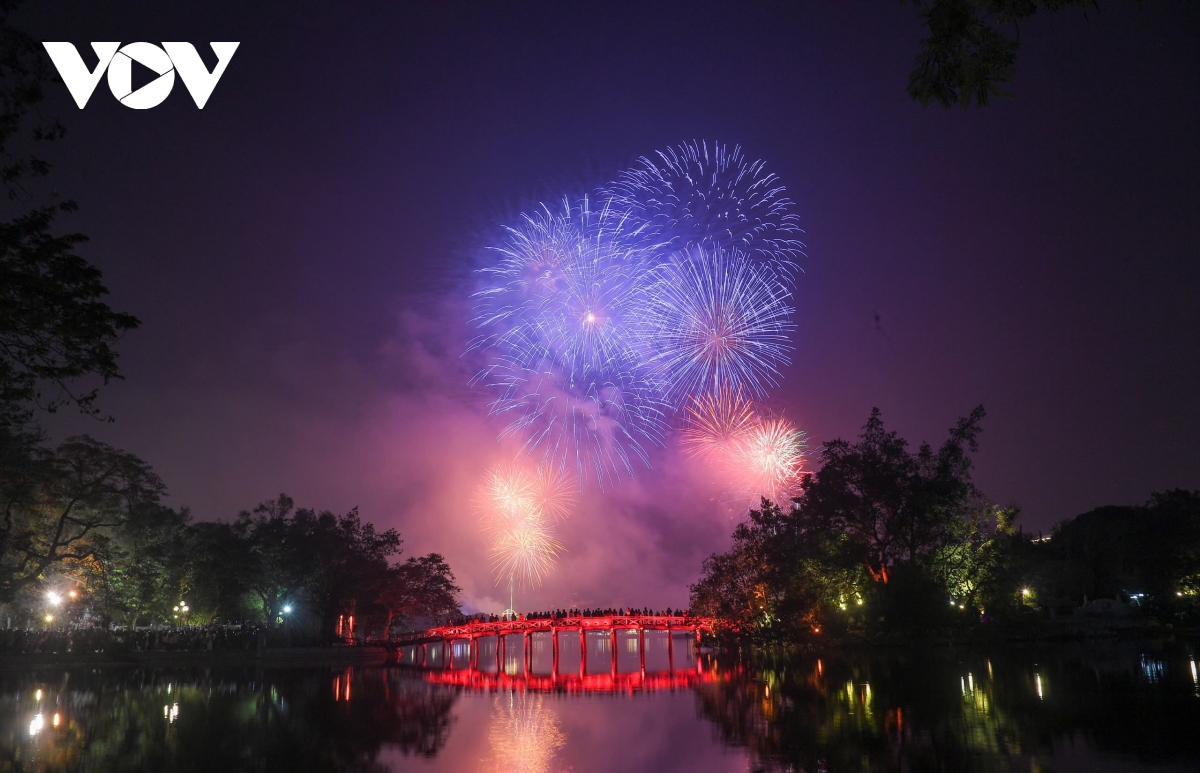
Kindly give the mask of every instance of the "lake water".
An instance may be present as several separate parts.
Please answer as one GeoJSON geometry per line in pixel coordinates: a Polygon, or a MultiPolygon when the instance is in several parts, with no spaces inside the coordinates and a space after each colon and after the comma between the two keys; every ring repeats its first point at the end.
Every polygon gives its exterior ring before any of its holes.
{"type": "Polygon", "coordinates": [[[534,661],[491,669],[422,671],[402,667],[338,669],[50,669],[0,674],[0,771],[366,771],[695,772],[774,770],[815,771],[1155,771],[1200,769],[1200,650],[1188,644],[1108,643],[976,650],[925,648],[882,653],[826,654],[740,664],[677,652],[669,665],[619,661],[610,671],[560,676],[539,674],[534,661]]]}

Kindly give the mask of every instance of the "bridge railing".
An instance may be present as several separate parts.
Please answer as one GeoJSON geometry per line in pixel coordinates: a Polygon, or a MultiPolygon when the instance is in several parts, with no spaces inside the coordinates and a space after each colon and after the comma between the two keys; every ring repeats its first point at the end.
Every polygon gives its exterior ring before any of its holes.
{"type": "Polygon", "coordinates": [[[606,631],[626,629],[639,630],[712,631],[713,622],[711,618],[682,615],[627,615],[615,614],[595,616],[570,616],[532,619],[484,620],[475,620],[457,624],[449,624],[422,630],[403,633],[389,638],[388,642],[395,645],[413,644],[431,641],[527,633],[580,630],[589,631],[606,631]]]}

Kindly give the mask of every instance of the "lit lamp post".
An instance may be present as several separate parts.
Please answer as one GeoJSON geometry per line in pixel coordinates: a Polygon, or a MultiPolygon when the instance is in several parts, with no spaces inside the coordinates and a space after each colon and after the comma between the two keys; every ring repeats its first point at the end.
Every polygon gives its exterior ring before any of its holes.
{"type": "Polygon", "coordinates": [[[189,610],[189,608],[185,601],[181,601],[180,604],[173,607],[174,617],[178,622],[177,624],[182,624],[186,625],[186,616],[189,610]]]}
{"type": "MultiPolygon", "coordinates": [[[[47,603],[52,607],[57,608],[62,602],[62,597],[57,593],[53,591],[46,591],[46,597],[47,603]]],[[[44,618],[48,629],[53,621],[55,616],[52,612],[47,612],[44,618]]]]}

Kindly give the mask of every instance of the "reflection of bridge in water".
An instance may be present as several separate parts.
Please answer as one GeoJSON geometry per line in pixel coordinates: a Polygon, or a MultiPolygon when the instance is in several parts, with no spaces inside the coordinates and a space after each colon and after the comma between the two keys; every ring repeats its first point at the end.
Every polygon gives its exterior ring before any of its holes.
{"type": "Polygon", "coordinates": [[[700,632],[711,631],[712,620],[695,616],[633,615],[582,616],[527,620],[474,621],[411,632],[390,640],[396,663],[426,669],[428,681],[483,690],[516,688],[544,691],[587,692],[623,692],[681,688],[706,680],[699,653],[700,632]]]}

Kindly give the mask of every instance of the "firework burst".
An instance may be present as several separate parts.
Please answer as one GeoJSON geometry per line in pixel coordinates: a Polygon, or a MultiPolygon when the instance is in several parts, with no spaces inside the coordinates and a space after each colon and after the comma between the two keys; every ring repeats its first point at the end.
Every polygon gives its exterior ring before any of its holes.
{"type": "Polygon", "coordinates": [[[573,486],[544,467],[533,472],[524,466],[514,464],[496,467],[486,474],[477,502],[483,518],[484,526],[491,540],[490,555],[498,585],[508,581],[521,588],[540,584],[564,549],[554,534],[553,522],[566,518],[574,503],[573,486]]]}
{"type": "Polygon", "coordinates": [[[689,454],[710,462],[721,463],[735,455],[738,447],[759,422],[753,404],[739,391],[720,390],[696,397],[688,408],[687,422],[681,433],[683,445],[689,454]]]}
{"type": "Polygon", "coordinates": [[[646,366],[635,347],[631,322],[643,279],[657,252],[646,227],[633,227],[625,216],[607,208],[593,212],[586,198],[575,204],[565,199],[560,211],[543,210],[523,217],[519,227],[508,229],[506,244],[494,249],[500,258],[496,265],[481,270],[487,285],[475,295],[480,336],[471,344],[489,360],[474,380],[496,391],[491,413],[508,418],[505,434],[519,436],[527,452],[561,474],[570,471],[595,480],[602,486],[647,461],[646,447],[661,443],[666,427],[661,385],[653,370],[646,366]]]}
{"type": "Polygon", "coordinates": [[[610,198],[614,205],[627,210],[665,237],[678,250],[694,245],[746,251],[757,261],[763,261],[790,279],[798,269],[796,261],[804,255],[798,217],[790,211],[792,203],[777,175],[767,171],[763,160],[748,161],[737,145],[730,152],[725,144],[692,141],[656,153],[657,158],[641,157],[634,168],[621,172],[617,180],[601,190],[601,196],[610,198]]]}
{"type": "Polygon", "coordinates": [[[785,419],[760,414],[741,393],[719,392],[696,399],[688,410],[688,423],[682,432],[684,444],[693,455],[703,459],[717,470],[732,500],[742,502],[764,497],[784,507],[798,494],[806,447],[805,433],[785,419]]]}
{"type": "Polygon", "coordinates": [[[785,508],[798,493],[804,454],[807,447],[805,433],[783,418],[767,418],[759,421],[743,438],[733,462],[741,493],[749,497],[764,497],[785,508]]]}
{"type": "Polygon", "coordinates": [[[790,363],[790,335],[793,331],[791,291],[773,272],[751,263],[743,253],[694,247],[656,268],[648,284],[635,326],[645,346],[647,361],[660,376],[670,402],[676,406],[686,405],[688,399],[709,393],[746,391],[760,398],[781,379],[781,369],[790,363]]]}

